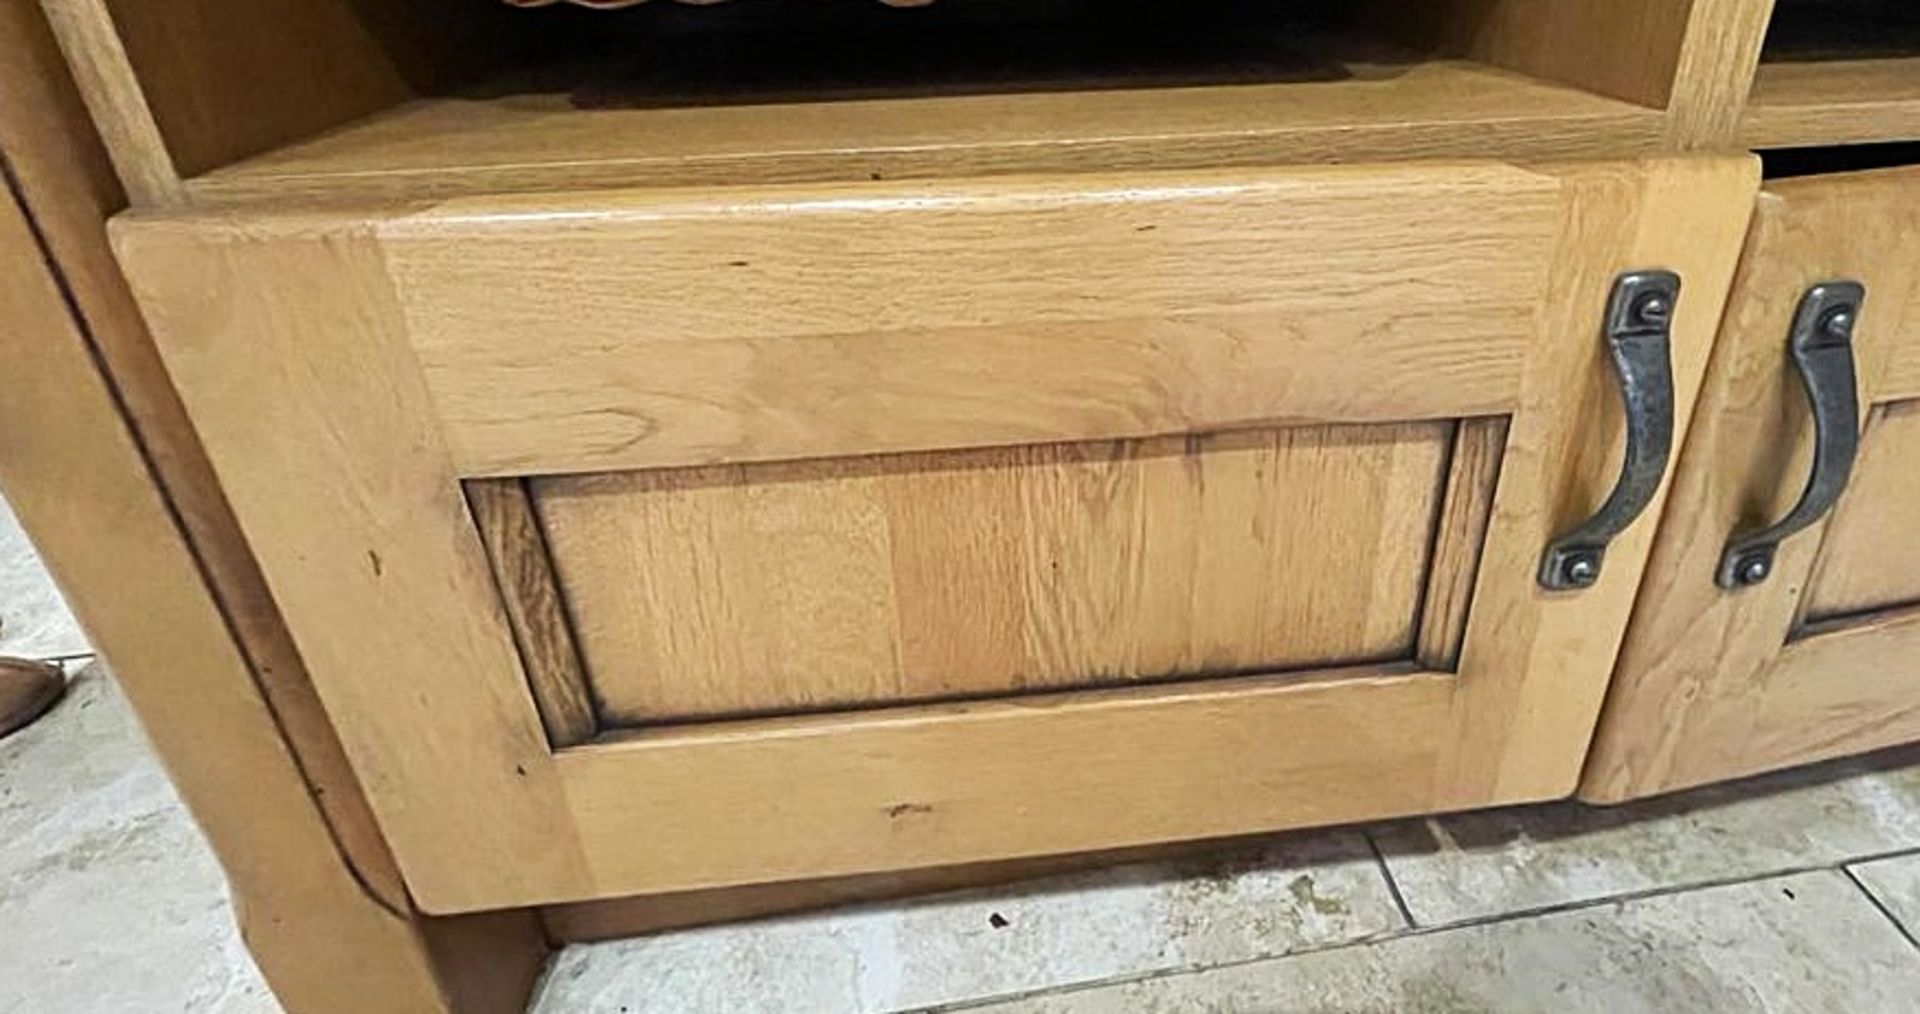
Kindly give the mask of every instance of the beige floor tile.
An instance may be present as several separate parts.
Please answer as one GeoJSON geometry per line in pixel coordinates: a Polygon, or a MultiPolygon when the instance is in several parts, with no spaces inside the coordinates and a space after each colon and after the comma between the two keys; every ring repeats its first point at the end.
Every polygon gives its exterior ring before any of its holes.
{"type": "Polygon", "coordinates": [[[1208,966],[1378,935],[1403,925],[1365,841],[1354,831],[1285,838],[1206,864],[1145,865],[917,901],[569,948],[555,959],[534,1009],[542,1014],[637,1014],[654,1011],[729,1011],[834,1012],[877,1011],[979,998],[1027,989],[1175,968],[1208,966]]]}
{"type": "Polygon", "coordinates": [[[1526,1012],[1530,1014],[1635,1014],[1639,1012],[1832,1012],[1836,1014],[1911,1014],[1920,995],[1920,954],[1837,870],[1815,872],[1439,931],[1277,960],[1027,999],[988,1009],[1014,1014],[1107,1014],[1111,1012],[1344,1012],[1348,1014],[1428,1014],[1432,1012],[1526,1012]]]}
{"type": "Polygon", "coordinates": [[[107,1014],[267,1014],[278,1010],[238,938],[220,869],[153,758],[120,693],[98,666],[90,666],[76,676],[67,698],[40,721],[0,742],[0,1012],[107,1014]]]}
{"type": "Polygon", "coordinates": [[[1683,885],[1713,883],[1843,862],[1920,846],[1920,752],[1911,751],[1786,773],[1610,808],[1588,807],[1572,803],[1498,810],[1400,822],[1371,829],[1417,923],[1429,926],[1683,885]]]}
{"type": "Polygon", "coordinates": [[[83,654],[89,651],[85,638],[34,549],[5,502],[0,499],[0,654],[40,659],[83,654]]]}
{"type": "Polygon", "coordinates": [[[1859,881],[1913,937],[1920,940],[1920,852],[1856,865],[1849,869],[1859,881]]]}

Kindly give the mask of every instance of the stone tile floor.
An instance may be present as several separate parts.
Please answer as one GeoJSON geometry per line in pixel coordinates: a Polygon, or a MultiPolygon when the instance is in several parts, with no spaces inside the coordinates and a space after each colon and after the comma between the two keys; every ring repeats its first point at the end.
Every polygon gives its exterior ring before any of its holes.
{"type": "MultiPolygon", "coordinates": [[[[1920,753],[1911,749],[1608,810],[1557,804],[1274,837],[1199,859],[1131,866],[994,889],[570,948],[557,956],[534,1004],[540,1014],[741,1011],[822,1012],[978,1009],[1024,1012],[1190,1011],[1441,1012],[1827,1011],[1862,1014],[1920,1009],[1920,753]]],[[[109,675],[94,661],[10,517],[0,515],[0,651],[67,660],[74,691],[49,717],[0,744],[0,1012],[265,1014],[278,1010],[236,937],[218,869],[161,773],[109,675]]]]}

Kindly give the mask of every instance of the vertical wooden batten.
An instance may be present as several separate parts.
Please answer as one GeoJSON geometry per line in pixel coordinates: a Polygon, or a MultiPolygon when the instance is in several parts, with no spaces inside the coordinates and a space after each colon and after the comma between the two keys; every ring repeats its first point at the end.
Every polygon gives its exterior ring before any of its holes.
{"type": "Polygon", "coordinates": [[[133,203],[147,207],[178,207],[190,201],[184,182],[153,115],[139,77],[107,9],[105,0],[45,0],[44,10],[117,173],[133,203]]]}
{"type": "Polygon", "coordinates": [[[1667,141],[1676,150],[1723,150],[1735,146],[1775,0],[1694,0],[1675,70],[1668,110],[1667,141]]]}

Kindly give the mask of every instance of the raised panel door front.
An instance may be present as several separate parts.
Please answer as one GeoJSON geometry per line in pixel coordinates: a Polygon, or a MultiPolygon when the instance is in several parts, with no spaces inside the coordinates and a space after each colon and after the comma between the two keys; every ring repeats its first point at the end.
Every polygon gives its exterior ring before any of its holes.
{"type": "Polygon", "coordinates": [[[1683,279],[1678,309],[1644,304],[1667,331],[1675,426],[1683,433],[1757,184],[1751,159],[1702,157],[1536,171],[1495,164],[1327,167],[498,197],[368,213],[188,214],[121,221],[117,244],[167,361],[415,896],[428,911],[447,912],[1091,850],[1555,797],[1574,785],[1660,505],[1659,460],[1645,502],[1571,590],[1542,587],[1542,551],[1609,498],[1628,430],[1605,320],[1622,272],[1669,270],[1683,279]]]}
{"type": "Polygon", "coordinates": [[[1585,798],[1615,801],[1920,739],[1920,390],[1920,168],[1777,180],[1765,185],[1696,416],[1582,788],[1585,798]],[[1849,345],[1854,377],[1814,378],[1815,389],[1850,392],[1855,416],[1825,437],[1827,461],[1849,436],[1859,435],[1851,473],[1830,511],[1780,543],[1769,569],[1750,582],[1722,581],[1716,572],[1728,540],[1788,516],[1810,485],[1820,425],[1791,347],[1796,317],[1811,288],[1851,282],[1864,287],[1849,345]]]}

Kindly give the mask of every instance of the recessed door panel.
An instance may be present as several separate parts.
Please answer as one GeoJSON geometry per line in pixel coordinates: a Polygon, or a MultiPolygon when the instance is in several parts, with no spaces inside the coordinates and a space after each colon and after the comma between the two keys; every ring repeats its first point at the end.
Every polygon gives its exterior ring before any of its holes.
{"type": "Polygon", "coordinates": [[[538,479],[527,483],[604,720],[619,725],[1018,693],[1411,659],[1455,426],[1437,423],[1237,431],[1197,436],[538,479]]]}
{"type": "Polygon", "coordinates": [[[1862,615],[1887,609],[1920,604],[1920,401],[1909,400],[1885,405],[1872,412],[1863,435],[1860,451],[1844,500],[1836,508],[1829,523],[1806,591],[1805,618],[1809,624],[1862,615]]]}

